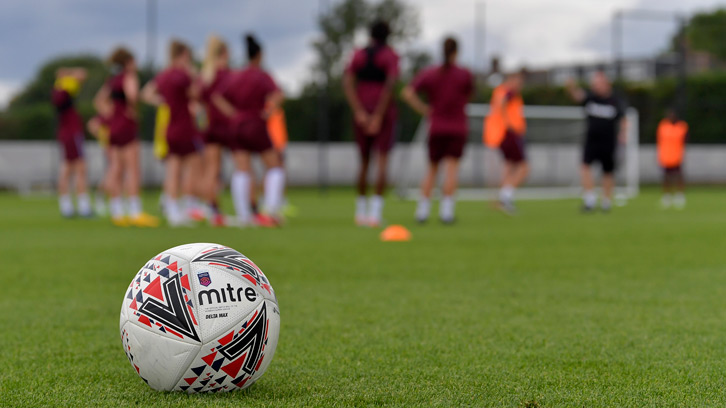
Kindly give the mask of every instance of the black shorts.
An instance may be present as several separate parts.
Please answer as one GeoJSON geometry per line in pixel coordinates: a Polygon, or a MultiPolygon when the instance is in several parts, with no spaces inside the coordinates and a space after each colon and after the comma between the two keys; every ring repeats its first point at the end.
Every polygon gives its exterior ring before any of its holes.
{"type": "Polygon", "coordinates": [[[464,149],[466,142],[466,136],[452,135],[430,135],[428,142],[428,153],[430,162],[437,163],[447,157],[456,159],[460,159],[463,155],[464,149]]]}
{"type": "Polygon", "coordinates": [[[525,161],[526,159],[524,136],[515,133],[508,130],[505,135],[505,136],[500,145],[500,149],[505,161],[512,163],[520,163],[525,161]]]}
{"type": "Polygon", "coordinates": [[[682,167],[679,163],[679,165],[671,166],[667,166],[663,167],[664,174],[667,175],[681,174],[682,172],[682,167]]]}
{"type": "Polygon", "coordinates": [[[591,165],[597,162],[601,165],[604,174],[612,174],[616,168],[616,150],[615,146],[610,146],[591,144],[585,144],[582,163],[586,165],[591,165]]]}

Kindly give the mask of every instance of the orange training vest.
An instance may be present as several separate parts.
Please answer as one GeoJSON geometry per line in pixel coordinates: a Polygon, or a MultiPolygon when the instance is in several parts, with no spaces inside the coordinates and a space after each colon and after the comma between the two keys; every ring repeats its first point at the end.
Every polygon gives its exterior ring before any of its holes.
{"type": "Polygon", "coordinates": [[[663,119],[659,124],[657,131],[657,147],[659,164],[664,167],[674,167],[682,164],[684,154],[685,140],[689,129],[687,123],[679,120],[674,123],[667,119],[663,119]]]}
{"type": "Polygon", "coordinates": [[[268,133],[275,149],[278,151],[283,151],[287,145],[288,135],[284,112],[281,108],[277,108],[268,119],[267,122],[268,133]]]}
{"type": "Polygon", "coordinates": [[[507,131],[506,124],[508,122],[515,132],[522,136],[526,130],[526,122],[523,113],[523,108],[524,104],[521,95],[517,94],[506,102],[504,115],[506,115],[506,121],[500,110],[496,108],[502,105],[510,89],[504,84],[503,84],[494,89],[490,104],[490,114],[485,118],[483,139],[485,144],[491,148],[495,148],[499,147],[503,140],[507,131]]]}

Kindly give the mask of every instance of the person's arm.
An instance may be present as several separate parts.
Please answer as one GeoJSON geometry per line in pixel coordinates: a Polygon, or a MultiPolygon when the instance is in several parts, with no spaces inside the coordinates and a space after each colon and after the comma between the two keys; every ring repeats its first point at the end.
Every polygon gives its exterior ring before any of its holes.
{"type": "Polygon", "coordinates": [[[225,96],[218,92],[216,92],[211,95],[211,99],[212,103],[216,106],[216,108],[226,116],[230,118],[234,117],[237,113],[236,109],[228,100],[225,96]]]}
{"type": "Polygon", "coordinates": [[[565,85],[566,90],[570,96],[576,103],[580,104],[584,102],[586,98],[586,92],[578,85],[574,79],[568,79],[565,85]]]}
{"type": "Polygon", "coordinates": [[[415,111],[424,117],[428,117],[430,113],[430,106],[423,101],[418,95],[415,90],[413,86],[408,85],[402,90],[401,95],[402,99],[415,111]]]}
{"type": "Polygon", "coordinates": [[[84,82],[87,77],[87,71],[85,68],[77,67],[65,67],[59,68],[56,72],[56,78],[66,77],[70,77],[74,78],[80,82],[84,82]]]}
{"type": "Polygon", "coordinates": [[[139,82],[137,74],[125,74],[123,80],[123,88],[127,103],[128,106],[133,110],[136,105],[138,101],[139,93],[139,82]]]}
{"type": "Polygon", "coordinates": [[[392,98],[394,86],[397,79],[396,76],[388,75],[384,84],[384,87],[373,113],[370,118],[367,131],[370,134],[375,134],[379,133],[384,117],[387,111],[392,98]]]}
{"type": "Polygon", "coordinates": [[[265,108],[263,112],[263,118],[267,119],[276,111],[280,108],[281,105],[284,100],[284,96],[283,92],[277,89],[271,93],[267,96],[266,101],[265,108]]]}
{"type": "Polygon", "coordinates": [[[104,84],[99,90],[96,94],[93,100],[93,105],[96,112],[103,116],[110,116],[112,108],[112,104],[110,98],[110,90],[108,86],[104,84]]]}
{"type": "Polygon", "coordinates": [[[356,90],[356,79],[351,71],[347,70],[344,74],[343,83],[343,90],[348,103],[353,113],[355,122],[360,126],[365,126],[369,121],[369,115],[363,107],[358,97],[356,90]]]}
{"type": "Polygon", "coordinates": [[[151,80],[143,87],[140,94],[141,100],[147,104],[152,105],[158,107],[164,103],[163,97],[159,94],[157,86],[155,81],[151,80]]]}
{"type": "Polygon", "coordinates": [[[620,120],[619,125],[618,138],[618,142],[623,145],[627,143],[628,136],[627,132],[628,126],[628,121],[627,119],[624,115],[620,120]]]}

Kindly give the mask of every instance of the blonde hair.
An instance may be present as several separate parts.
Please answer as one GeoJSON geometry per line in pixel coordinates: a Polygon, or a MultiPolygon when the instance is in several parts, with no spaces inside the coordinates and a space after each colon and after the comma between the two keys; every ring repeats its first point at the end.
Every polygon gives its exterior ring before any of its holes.
{"type": "Polygon", "coordinates": [[[218,67],[217,62],[220,56],[224,55],[227,51],[227,45],[218,35],[212,35],[208,38],[205,56],[202,67],[201,75],[202,79],[205,83],[209,83],[213,81],[218,67]]]}

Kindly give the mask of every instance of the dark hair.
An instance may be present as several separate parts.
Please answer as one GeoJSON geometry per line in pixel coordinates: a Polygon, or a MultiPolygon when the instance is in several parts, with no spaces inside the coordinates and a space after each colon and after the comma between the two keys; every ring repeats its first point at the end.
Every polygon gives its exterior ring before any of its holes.
{"type": "Polygon", "coordinates": [[[190,47],[185,43],[177,39],[172,39],[169,46],[169,54],[170,60],[173,60],[187,52],[191,52],[190,47]]]}
{"type": "Polygon", "coordinates": [[[370,37],[374,40],[379,44],[385,44],[391,32],[389,24],[385,21],[380,19],[373,22],[370,27],[370,37]]]}
{"type": "Polygon", "coordinates": [[[443,45],[444,65],[448,66],[452,64],[451,60],[454,54],[458,53],[458,42],[452,37],[448,37],[444,40],[443,45]]]}
{"type": "Polygon", "coordinates": [[[116,69],[123,69],[130,62],[134,60],[134,56],[127,48],[123,47],[119,47],[114,50],[109,58],[109,63],[113,65],[116,69]]]}
{"type": "Polygon", "coordinates": [[[248,60],[251,60],[257,57],[262,51],[262,47],[256,39],[252,34],[248,34],[244,36],[247,52],[248,60]]]}

